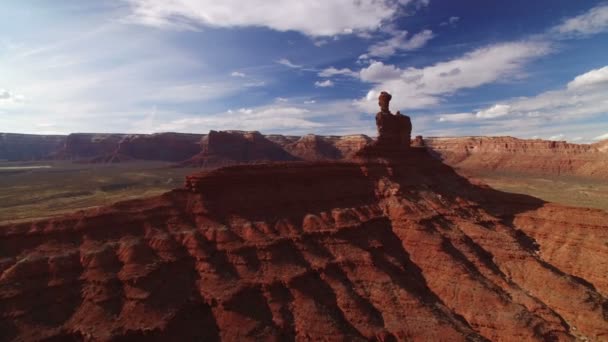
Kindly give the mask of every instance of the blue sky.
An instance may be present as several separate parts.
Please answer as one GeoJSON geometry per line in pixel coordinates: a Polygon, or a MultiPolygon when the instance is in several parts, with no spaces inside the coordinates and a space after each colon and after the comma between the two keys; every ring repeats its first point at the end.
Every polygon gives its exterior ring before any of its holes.
{"type": "Polygon", "coordinates": [[[412,116],[414,133],[427,136],[496,135],[588,142],[608,138],[608,1],[538,0],[534,1],[440,0],[223,0],[134,0],[84,1],[4,0],[0,7],[0,131],[30,133],[110,132],[145,133],[168,131],[195,132],[223,129],[257,130],[266,133],[295,134],[375,134],[374,120],[378,91],[387,90],[393,94],[392,109],[412,116]]]}

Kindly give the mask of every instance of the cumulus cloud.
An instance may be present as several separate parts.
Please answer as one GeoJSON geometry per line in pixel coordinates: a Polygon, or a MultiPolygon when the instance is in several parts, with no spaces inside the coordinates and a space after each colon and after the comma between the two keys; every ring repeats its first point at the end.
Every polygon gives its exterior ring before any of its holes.
{"type": "Polygon", "coordinates": [[[341,75],[346,76],[351,76],[355,77],[359,74],[358,73],[348,68],[338,69],[334,67],[330,67],[325,69],[318,73],[318,76],[327,78],[330,77],[341,75]]]}
{"type": "Polygon", "coordinates": [[[402,70],[398,68],[393,65],[386,65],[381,62],[372,62],[368,67],[361,70],[360,73],[360,80],[367,82],[380,82],[399,78],[403,72],[402,70]]]}
{"type": "Polygon", "coordinates": [[[561,134],[554,135],[549,137],[548,140],[556,141],[560,141],[565,140],[566,136],[564,134],[560,133],[561,134]]]}
{"type": "Polygon", "coordinates": [[[246,77],[246,74],[245,74],[241,72],[239,72],[235,71],[231,73],[231,76],[234,77],[242,77],[240,78],[246,77]]]}
{"type": "Polygon", "coordinates": [[[326,80],[322,81],[317,81],[314,83],[315,87],[322,87],[320,88],[333,87],[334,85],[334,83],[330,80],[326,80]]]}
{"type": "Polygon", "coordinates": [[[492,119],[504,116],[509,114],[510,110],[510,106],[505,104],[498,104],[486,109],[477,112],[475,115],[477,118],[486,119],[492,119]]]}
{"type": "Polygon", "coordinates": [[[11,98],[12,96],[12,94],[6,90],[2,89],[0,89],[0,100],[7,100],[11,98]]]}
{"type": "Polygon", "coordinates": [[[130,5],[131,11],[130,20],[150,26],[186,29],[192,29],[198,26],[221,27],[237,27],[260,26],[279,31],[297,31],[312,37],[330,36],[375,30],[383,23],[393,18],[399,11],[397,4],[406,5],[411,1],[397,0],[339,0],[325,1],[317,0],[303,1],[281,0],[272,1],[262,0],[250,0],[246,1],[234,0],[200,0],[196,1],[188,0],[126,0],[130,5]]]}
{"type": "Polygon", "coordinates": [[[382,89],[400,95],[393,100],[395,106],[399,108],[421,108],[426,106],[438,104],[443,96],[451,94],[459,90],[476,87],[498,81],[521,76],[521,72],[524,65],[535,58],[545,55],[551,51],[549,44],[544,42],[523,41],[497,44],[487,46],[477,49],[457,58],[422,68],[410,68],[402,69],[392,65],[387,65],[376,62],[361,70],[360,74],[362,79],[376,84],[366,97],[357,102],[364,111],[373,111],[377,106],[374,98],[382,89]]]}
{"type": "Polygon", "coordinates": [[[389,57],[400,51],[410,51],[422,48],[430,40],[435,36],[431,30],[424,30],[418,33],[417,33],[410,37],[409,36],[407,31],[391,31],[392,37],[385,41],[380,42],[370,46],[367,53],[361,56],[360,59],[367,59],[371,57],[389,57]]]}
{"type": "Polygon", "coordinates": [[[608,83],[608,66],[597,69],[592,70],[588,72],[578,76],[572,81],[568,84],[568,88],[572,89],[597,86],[608,83]]]}
{"type": "MultiPolygon", "coordinates": [[[[532,97],[522,97],[513,99],[470,113],[441,114],[436,117],[438,122],[469,124],[471,121],[481,125],[482,120],[485,127],[493,127],[495,131],[518,130],[540,131],[548,128],[561,129],[565,128],[571,130],[568,136],[577,136],[584,135],[586,139],[591,139],[598,128],[592,122],[582,130],[575,130],[569,123],[584,120],[592,120],[608,114],[608,82],[593,82],[596,78],[582,76],[597,75],[598,70],[607,69],[606,67],[591,71],[576,77],[562,89],[544,92],[532,97]]],[[[563,140],[567,137],[561,132],[555,132],[548,139],[553,140],[563,140]]],[[[594,140],[608,139],[608,135],[595,136],[594,140]]]]}
{"type": "Polygon", "coordinates": [[[5,89],[0,89],[0,103],[10,104],[14,104],[15,103],[20,102],[23,100],[23,96],[21,95],[16,94],[5,89]]]}
{"type": "Polygon", "coordinates": [[[560,34],[571,35],[589,35],[608,31],[608,4],[601,4],[578,16],[564,20],[560,25],[554,27],[552,31],[560,34]]]}

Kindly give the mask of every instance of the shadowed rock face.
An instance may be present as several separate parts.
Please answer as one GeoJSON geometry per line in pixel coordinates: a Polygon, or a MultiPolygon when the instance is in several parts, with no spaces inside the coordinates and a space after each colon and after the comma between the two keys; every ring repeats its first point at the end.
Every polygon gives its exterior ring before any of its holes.
{"type": "Polygon", "coordinates": [[[235,166],[189,175],[185,187],[154,198],[124,202],[55,219],[0,227],[0,336],[5,340],[153,340],[207,341],[222,340],[451,340],[572,340],[577,337],[600,341],[608,336],[607,271],[608,214],[601,211],[556,206],[528,196],[509,194],[473,185],[422,149],[412,147],[398,157],[379,155],[353,162],[301,162],[235,166]]]}
{"type": "Polygon", "coordinates": [[[25,161],[49,159],[65,142],[65,136],[57,135],[36,135],[22,134],[0,133],[0,160],[15,161],[25,161]]]}
{"type": "Polygon", "coordinates": [[[402,114],[398,111],[395,115],[390,112],[389,106],[392,96],[386,92],[381,92],[379,99],[380,112],[377,113],[376,118],[376,123],[378,132],[378,136],[375,145],[384,148],[405,148],[410,146],[411,142],[411,135],[412,125],[409,117],[402,114]]]}
{"type": "Polygon", "coordinates": [[[230,131],[211,131],[201,143],[202,151],[198,154],[180,164],[186,166],[214,167],[238,164],[253,163],[257,163],[267,161],[293,161],[299,159],[290,154],[277,144],[268,139],[258,132],[230,131]]]}

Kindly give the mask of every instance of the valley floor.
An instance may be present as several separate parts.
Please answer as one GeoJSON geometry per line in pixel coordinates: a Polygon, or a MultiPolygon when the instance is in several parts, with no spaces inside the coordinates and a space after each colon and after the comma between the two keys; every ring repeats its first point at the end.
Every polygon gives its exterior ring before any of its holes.
{"type": "Polygon", "coordinates": [[[106,205],[116,202],[129,199],[154,196],[183,185],[185,176],[197,170],[192,168],[173,168],[170,163],[160,162],[133,162],[117,164],[83,164],[68,162],[52,162],[16,163],[0,162],[0,223],[24,221],[51,217],[77,210],[106,205]]]}
{"type": "Polygon", "coordinates": [[[479,182],[484,183],[498,190],[512,193],[516,193],[530,195],[546,201],[570,206],[601,209],[608,212],[608,185],[605,181],[574,177],[534,177],[527,175],[512,174],[496,172],[473,175],[465,171],[459,170],[460,173],[479,182]]]}
{"type": "MultiPolygon", "coordinates": [[[[51,217],[77,210],[106,205],[123,200],[154,196],[183,185],[185,176],[199,170],[198,168],[173,168],[170,163],[160,162],[132,162],[116,164],[81,164],[68,162],[16,163],[0,162],[0,223],[17,222],[51,217]]],[[[551,202],[572,206],[602,209],[608,211],[608,186],[605,182],[571,177],[544,178],[494,172],[494,173],[467,175],[498,190],[514,193],[527,194],[551,202]]],[[[461,171],[465,176],[467,171],[461,171]]]]}

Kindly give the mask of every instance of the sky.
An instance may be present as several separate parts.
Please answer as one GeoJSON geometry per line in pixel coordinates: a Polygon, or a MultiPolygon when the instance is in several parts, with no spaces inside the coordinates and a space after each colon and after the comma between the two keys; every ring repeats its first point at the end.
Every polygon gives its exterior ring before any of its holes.
{"type": "Polygon", "coordinates": [[[374,115],[378,111],[377,98],[380,90],[392,93],[391,109],[412,117],[413,135],[434,136],[488,135],[559,140],[586,143],[608,138],[608,2],[560,0],[459,0],[106,0],[3,0],[0,5],[0,132],[47,134],[65,134],[74,132],[129,133],[180,132],[206,133],[210,130],[256,130],[266,134],[302,135],[310,133],[328,135],[362,134],[375,135],[374,115]]]}

